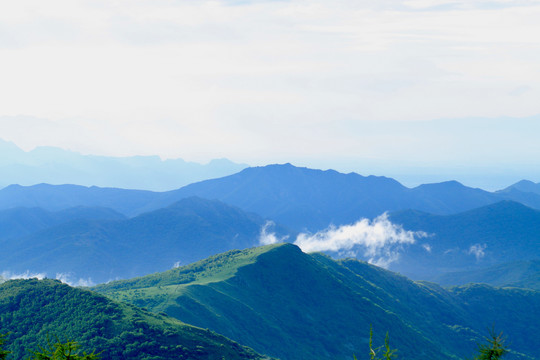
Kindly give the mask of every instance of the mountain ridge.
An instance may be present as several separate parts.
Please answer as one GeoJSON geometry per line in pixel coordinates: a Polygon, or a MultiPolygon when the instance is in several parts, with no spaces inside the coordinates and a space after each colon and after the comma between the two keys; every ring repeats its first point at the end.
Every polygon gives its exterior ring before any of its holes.
{"type": "MultiPolygon", "coordinates": [[[[392,347],[399,349],[400,357],[413,360],[426,358],[447,359],[460,359],[474,352],[475,342],[494,318],[502,318],[505,322],[497,322],[497,328],[519,338],[514,345],[519,351],[536,357],[532,338],[534,331],[527,333],[528,326],[536,326],[533,319],[540,317],[540,306],[537,304],[513,313],[514,320],[509,322],[508,303],[517,299],[524,303],[540,300],[540,293],[530,290],[508,290],[476,286],[447,290],[433,283],[414,282],[402,276],[357,260],[347,259],[337,261],[318,253],[306,254],[293,244],[281,244],[225,253],[181,268],[140,278],[102,284],[93,289],[117,300],[130,302],[157,312],[162,311],[183,321],[212,329],[264,353],[284,359],[350,359],[353,353],[361,354],[366,350],[369,324],[373,325],[376,335],[375,342],[382,342],[385,331],[389,330],[392,347]],[[473,315],[481,304],[483,296],[505,299],[498,305],[493,305],[483,319],[473,315]],[[227,272],[228,276],[218,276],[212,271],[227,272]]],[[[513,352],[511,359],[527,359],[513,352]]]]}
{"type": "Polygon", "coordinates": [[[158,191],[164,191],[177,188],[200,180],[219,177],[237,172],[248,166],[244,164],[238,164],[226,159],[214,159],[205,164],[184,161],[183,159],[171,159],[163,160],[158,156],[142,156],[116,157],[92,155],[83,155],[79,153],[50,146],[41,146],[27,152],[17,147],[14,143],[5,141],[0,139],[0,148],[3,152],[0,156],[0,171],[3,175],[0,181],[0,188],[15,183],[29,185],[40,183],[64,184],[69,183],[88,186],[97,185],[101,187],[114,187],[134,189],[144,189],[158,191]]]}

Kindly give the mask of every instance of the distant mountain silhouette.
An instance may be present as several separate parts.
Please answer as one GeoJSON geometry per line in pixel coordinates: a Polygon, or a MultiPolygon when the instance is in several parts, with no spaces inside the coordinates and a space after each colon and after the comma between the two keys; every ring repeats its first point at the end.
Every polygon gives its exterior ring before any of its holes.
{"type": "Polygon", "coordinates": [[[139,209],[145,206],[161,195],[161,193],[141,190],[132,190],[113,188],[88,187],[77,185],[61,185],[39,184],[32,186],[28,186],[12,185],[0,190],[0,209],[8,209],[18,207],[38,207],[50,211],[57,211],[79,206],[102,207],[110,208],[129,216],[137,214],[139,209]]]}
{"type": "Polygon", "coordinates": [[[516,189],[509,192],[494,193],[465,186],[455,181],[423,185],[410,189],[391,178],[372,176],[362,176],[356,173],[344,174],[332,170],[322,171],[285,164],[248,168],[230,176],[194,183],[176,190],[160,192],[77,186],[71,185],[53,186],[44,184],[28,187],[14,185],[0,190],[0,209],[20,206],[31,207],[42,207],[48,210],[57,210],[78,205],[108,207],[129,216],[162,208],[184,198],[192,196],[218,200],[275,221],[297,231],[316,231],[326,228],[331,224],[338,225],[353,223],[361,218],[372,218],[383,213],[411,209],[440,215],[453,214],[505,200],[515,200],[534,208],[540,208],[540,195],[522,192],[516,189]]]}
{"type": "Polygon", "coordinates": [[[331,170],[324,171],[298,167],[288,164],[249,168],[224,178],[208,180],[186,186],[169,194],[174,198],[179,198],[193,195],[211,199],[217,199],[272,219],[298,231],[304,230],[315,231],[325,228],[331,224],[338,225],[352,223],[363,217],[372,218],[385,212],[412,209],[441,215],[456,213],[520,196],[526,197],[528,206],[540,208],[540,196],[518,192],[512,195],[492,193],[480,189],[470,188],[455,181],[423,185],[410,189],[391,178],[371,176],[365,177],[354,173],[344,174],[331,170]]]}
{"type": "Polygon", "coordinates": [[[175,189],[196,181],[224,176],[235,173],[248,166],[237,164],[225,159],[215,159],[206,164],[185,161],[181,159],[162,160],[157,156],[110,157],[105,156],[85,155],[74,152],[53,147],[38,147],[28,153],[20,149],[14,144],[0,139],[0,188],[13,184],[32,185],[40,183],[61,184],[75,184],[89,186],[114,187],[134,189],[145,189],[159,191],[175,189]]]}
{"type": "MultiPolygon", "coordinates": [[[[0,272],[8,270],[15,273],[19,273],[29,270],[33,272],[45,272],[53,278],[56,274],[69,274],[74,280],[91,278],[93,282],[102,282],[117,278],[124,278],[143,275],[172,268],[175,263],[186,264],[206,257],[216,253],[233,249],[241,249],[257,245],[264,220],[256,215],[249,214],[220,202],[191,197],[180,201],[168,207],[124,220],[97,220],[81,219],[46,228],[23,237],[2,241],[3,254],[0,258],[0,272]]],[[[282,234],[286,234],[286,230],[276,226],[274,230],[282,234]]]]}
{"type": "Polygon", "coordinates": [[[40,208],[14,208],[6,210],[0,210],[0,241],[7,239],[25,236],[40,230],[74,220],[120,220],[125,218],[125,216],[111,209],[98,207],[89,207],[77,206],[79,207],[70,208],[54,212],[44,210],[40,208]]]}
{"type": "Polygon", "coordinates": [[[539,194],[540,196],[540,183],[535,183],[531,181],[527,180],[522,180],[504,189],[499,191],[501,193],[509,192],[515,189],[516,190],[527,193],[532,193],[539,194]]]}

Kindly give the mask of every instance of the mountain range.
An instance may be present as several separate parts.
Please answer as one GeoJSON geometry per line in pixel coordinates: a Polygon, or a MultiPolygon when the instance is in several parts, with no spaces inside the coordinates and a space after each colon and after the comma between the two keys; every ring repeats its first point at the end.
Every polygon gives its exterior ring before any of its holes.
{"type": "Polygon", "coordinates": [[[423,185],[410,189],[391,178],[370,176],[365,177],[354,173],[344,174],[331,170],[324,171],[297,167],[290,164],[248,168],[225,177],[197,182],[172,191],[160,192],[65,185],[57,186],[42,184],[31,186],[12,185],[0,190],[0,209],[15,207],[41,207],[47,210],[58,210],[76,206],[93,206],[108,207],[127,216],[132,216],[165,207],[184,198],[194,196],[214,200],[219,200],[248,212],[252,212],[286,226],[295,231],[317,231],[332,225],[350,224],[362,218],[372,218],[383,213],[411,209],[441,215],[458,213],[505,200],[517,201],[533,208],[540,209],[540,194],[525,192],[515,189],[511,191],[491,192],[467,187],[455,181],[423,185]]]}
{"type": "MultiPolygon", "coordinates": [[[[81,208],[70,209],[52,213],[43,210],[19,208],[0,212],[0,226],[3,215],[14,220],[0,227],[0,244],[5,255],[0,257],[0,269],[14,273],[23,273],[29,270],[54,276],[66,276],[76,282],[80,279],[98,283],[120,278],[126,278],[169,269],[178,264],[185,264],[231,249],[242,249],[257,245],[265,220],[257,215],[247,213],[218,201],[192,197],[181,200],[167,207],[127,219],[111,210],[105,211],[101,209],[102,215],[100,219],[98,210],[84,212],[81,208]],[[19,237],[14,237],[13,233],[20,228],[19,237]],[[42,226],[47,219],[50,226],[42,226]],[[35,231],[25,235],[32,227],[35,231]]],[[[287,230],[275,225],[272,230],[285,235],[287,230]]]]}
{"type": "Polygon", "coordinates": [[[408,230],[426,232],[427,236],[418,240],[417,244],[410,246],[401,253],[400,260],[390,265],[391,269],[417,279],[434,280],[443,273],[478,270],[504,263],[540,259],[540,211],[533,209],[512,201],[502,201],[497,203],[453,215],[435,215],[413,210],[391,213],[389,217],[393,223],[401,225],[408,230]]]}
{"type": "MultiPolygon", "coordinates": [[[[508,195],[505,191],[493,193],[466,187],[456,182],[423,185],[412,189],[406,188],[393,179],[300,168],[286,164],[246,169],[227,177],[199,182],[170,192],[156,192],[124,189],[42,184],[28,187],[13,185],[0,190],[0,222],[0,243],[7,254],[0,257],[0,270],[16,274],[25,272],[67,275],[72,279],[96,283],[166,270],[178,263],[186,264],[220,252],[260,245],[265,231],[273,237],[269,241],[294,241],[300,232],[308,237],[333,225],[351,224],[359,219],[395,209],[388,218],[406,230],[427,234],[414,242],[397,250],[398,257],[389,267],[415,279],[434,280],[445,273],[476,270],[509,262],[538,259],[540,220],[538,211],[517,202],[502,200],[508,195]],[[273,227],[264,227],[273,222],[273,227]]],[[[513,193],[533,204],[539,194],[512,189],[513,193]]]]}
{"type": "Polygon", "coordinates": [[[110,157],[105,156],[85,155],[74,152],[53,147],[39,147],[27,152],[19,148],[15,144],[0,139],[0,188],[13,184],[32,185],[40,183],[61,184],[76,184],[90,186],[113,187],[162,191],[175,189],[187,184],[206,179],[219,177],[235,173],[248,166],[235,163],[226,159],[215,159],[206,164],[185,161],[181,159],[173,159],[163,160],[156,156],[110,157]]]}
{"type": "Polygon", "coordinates": [[[508,335],[511,346],[510,360],[540,358],[536,338],[540,330],[540,237],[540,196],[533,182],[522,181],[496,193],[470,188],[454,181],[408,188],[390,178],[307,169],[285,164],[245,169],[235,174],[195,183],[167,192],[72,185],[12,185],[0,190],[0,334],[10,332],[7,343],[17,357],[46,340],[46,335],[59,333],[82,342],[87,350],[104,350],[106,358],[167,359],[171,358],[232,359],[262,359],[264,354],[285,360],[310,359],[347,359],[367,357],[369,328],[373,325],[375,344],[383,344],[385,332],[389,331],[391,346],[399,350],[399,358],[454,360],[470,357],[491,325],[508,335]],[[361,247],[371,246],[390,258],[388,270],[361,261],[371,258],[361,247]],[[45,275],[78,285],[101,284],[86,290],[75,289],[54,280],[5,281],[22,275],[41,277],[45,275]],[[308,238],[330,244],[319,252],[306,253],[292,243],[308,238]],[[414,240],[393,244],[389,229],[414,240]],[[436,281],[446,287],[430,282],[409,280],[405,275],[414,279],[436,281]],[[359,257],[333,259],[329,255],[359,257]],[[357,241],[351,247],[342,239],[357,241]]]}

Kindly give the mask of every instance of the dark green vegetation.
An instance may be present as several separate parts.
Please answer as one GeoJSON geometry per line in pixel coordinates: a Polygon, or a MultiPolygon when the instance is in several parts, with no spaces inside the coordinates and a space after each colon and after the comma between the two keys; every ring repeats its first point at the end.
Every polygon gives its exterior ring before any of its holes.
{"type": "Polygon", "coordinates": [[[32,360],[96,360],[100,358],[94,351],[88,354],[83,351],[81,354],[80,347],[81,347],[77,342],[70,340],[62,342],[58,339],[53,343],[49,338],[46,347],[40,346],[40,350],[32,350],[32,360]]]}
{"type": "Polygon", "coordinates": [[[11,352],[4,349],[5,341],[5,336],[4,334],[0,334],[0,360],[5,360],[7,357],[11,352]]]}
{"type": "MultiPolygon", "coordinates": [[[[185,322],[211,329],[260,352],[284,359],[351,359],[353,354],[363,354],[368,345],[367,334],[371,323],[375,329],[389,330],[393,348],[399,349],[399,358],[411,360],[422,359],[462,359],[474,353],[485,329],[494,323],[498,329],[512,335],[512,350],[507,359],[531,359],[540,358],[536,335],[540,332],[540,293],[532,290],[494,288],[486,285],[471,285],[447,290],[431,283],[413,282],[404,277],[360,261],[349,259],[336,261],[320,254],[304,254],[295,245],[283,244],[226,253],[180,268],[131,280],[114,282],[98,286],[94,289],[117,300],[146,307],[156,312],[164,312],[185,322]]],[[[380,334],[375,334],[374,343],[383,343],[385,338],[380,334]]]]}
{"type": "Polygon", "coordinates": [[[469,283],[484,283],[496,286],[528,288],[540,291],[540,260],[532,260],[528,261],[521,261],[506,263],[490,267],[477,270],[464,271],[460,272],[447,273],[436,278],[435,281],[442,285],[461,285],[469,283]]]}
{"type": "Polygon", "coordinates": [[[498,334],[491,328],[489,336],[485,338],[485,342],[478,345],[478,355],[473,360],[498,360],[500,359],[509,353],[508,347],[506,344],[506,340],[502,332],[498,334]]]}
{"type": "Polygon", "coordinates": [[[119,278],[127,278],[170,269],[177,262],[184,264],[205,258],[216,253],[238,248],[242,249],[256,245],[264,220],[256,215],[245,213],[241,210],[216,201],[212,201],[195,198],[187,198],[165,208],[124,220],[76,220],[44,229],[26,237],[0,241],[5,256],[0,256],[0,270],[9,270],[13,272],[23,272],[29,269],[34,271],[45,272],[50,276],[60,273],[69,273],[73,279],[90,278],[97,283],[119,278]]]}
{"type": "Polygon", "coordinates": [[[7,359],[23,359],[29,357],[31,348],[36,350],[47,343],[48,336],[61,336],[71,339],[76,339],[81,345],[81,350],[90,353],[95,349],[99,352],[102,359],[146,359],[150,360],[167,359],[263,359],[251,350],[212,332],[191,326],[166,316],[153,314],[131,305],[117,303],[103,296],[89,291],[72,288],[54,280],[15,280],[0,285],[0,333],[9,333],[6,339],[7,349],[12,352],[7,359]]]}
{"type": "MultiPolygon", "coordinates": [[[[391,222],[402,224],[405,229],[416,231],[420,230],[426,232],[432,236],[419,240],[417,245],[409,247],[402,254],[400,261],[391,265],[391,269],[417,279],[433,280],[444,273],[476,270],[509,262],[540,259],[540,212],[515,202],[505,201],[454,215],[440,216],[410,210],[390,215],[391,222]],[[429,244],[430,251],[426,251],[421,245],[429,244]]],[[[497,285],[507,285],[496,281],[490,283],[497,285]]],[[[519,282],[526,279],[515,278],[513,282],[519,282]]],[[[474,281],[483,281],[485,280],[470,278],[474,281]]],[[[526,271],[523,275],[530,275],[526,271]]],[[[517,276],[517,272],[511,271],[517,276]]]]}
{"type": "Polygon", "coordinates": [[[525,192],[515,189],[511,192],[500,192],[494,193],[467,187],[455,181],[423,185],[411,189],[390,178],[371,176],[365,177],[354,173],[344,174],[332,170],[324,171],[297,167],[287,164],[248,168],[236,174],[216,179],[195,183],[173,191],[159,192],[65,185],[55,186],[43,184],[29,187],[14,185],[0,190],[0,210],[15,207],[39,207],[49,210],[56,210],[77,206],[98,206],[111,208],[128,216],[132,216],[168,206],[181,199],[192,196],[219,200],[249,212],[253,212],[287,226],[296,231],[315,231],[323,229],[332,223],[336,225],[351,223],[363,217],[371,218],[384,212],[412,209],[438,214],[450,214],[468,210],[507,199],[518,201],[534,208],[540,208],[540,194],[525,192]]]}

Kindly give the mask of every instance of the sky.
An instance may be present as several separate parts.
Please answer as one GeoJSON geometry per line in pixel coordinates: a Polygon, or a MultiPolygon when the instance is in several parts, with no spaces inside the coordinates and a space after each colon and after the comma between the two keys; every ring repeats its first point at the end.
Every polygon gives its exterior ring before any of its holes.
{"type": "Polygon", "coordinates": [[[252,165],[291,162],[297,165],[395,177],[406,184],[457,179],[468,185],[494,189],[524,178],[540,182],[540,35],[540,0],[413,0],[405,1],[393,0],[227,0],[219,1],[189,0],[63,1],[21,0],[0,2],[0,139],[11,141],[26,150],[47,144],[87,154],[119,156],[149,155],[203,162],[222,157],[252,165]]]}

